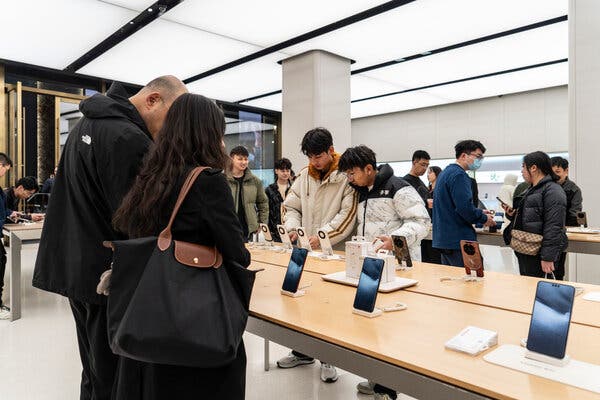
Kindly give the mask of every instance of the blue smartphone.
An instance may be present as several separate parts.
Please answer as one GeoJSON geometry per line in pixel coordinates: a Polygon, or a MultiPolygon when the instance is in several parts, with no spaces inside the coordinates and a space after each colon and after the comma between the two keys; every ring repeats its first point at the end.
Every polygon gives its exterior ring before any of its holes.
{"type": "Polygon", "coordinates": [[[537,287],[530,325],[527,341],[527,349],[534,352],[560,359],[564,358],[565,354],[575,292],[575,288],[572,286],[545,281],[539,281],[537,287]]]}
{"type": "Polygon", "coordinates": [[[380,285],[381,277],[384,265],[384,259],[366,257],[364,260],[355,297],[353,308],[367,312],[373,312],[375,305],[378,290],[380,285]]]}
{"type": "Polygon", "coordinates": [[[294,248],[292,251],[291,258],[289,262],[282,286],[282,290],[294,293],[297,291],[301,277],[304,265],[308,254],[308,250],[303,248],[294,248]]]}

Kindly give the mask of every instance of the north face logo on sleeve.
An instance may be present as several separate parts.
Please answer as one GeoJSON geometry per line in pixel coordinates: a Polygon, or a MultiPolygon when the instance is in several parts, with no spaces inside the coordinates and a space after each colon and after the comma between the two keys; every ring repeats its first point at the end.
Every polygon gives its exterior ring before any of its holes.
{"type": "Polygon", "coordinates": [[[380,192],[380,196],[388,196],[389,194],[389,190],[381,190],[380,192]]]}
{"type": "Polygon", "coordinates": [[[81,137],[81,140],[85,143],[89,145],[91,145],[92,139],[89,135],[85,135],[81,137]]]}

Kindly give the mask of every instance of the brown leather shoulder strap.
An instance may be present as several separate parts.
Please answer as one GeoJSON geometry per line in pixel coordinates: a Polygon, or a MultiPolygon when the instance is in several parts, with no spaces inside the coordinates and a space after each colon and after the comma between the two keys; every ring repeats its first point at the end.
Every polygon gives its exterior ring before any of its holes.
{"type": "Polygon", "coordinates": [[[189,173],[181,189],[173,210],[168,224],[166,228],[159,234],[158,241],[158,245],[159,249],[163,251],[169,247],[172,239],[171,230],[172,225],[180,207],[197,178],[201,173],[203,171],[209,167],[196,167],[189,173]]]}

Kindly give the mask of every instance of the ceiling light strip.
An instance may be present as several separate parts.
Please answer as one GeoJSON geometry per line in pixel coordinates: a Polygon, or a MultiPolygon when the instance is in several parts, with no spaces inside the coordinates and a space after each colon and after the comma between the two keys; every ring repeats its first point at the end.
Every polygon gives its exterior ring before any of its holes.
{"type": "Polygon", "coordinates": [[[486,74],[455,80],[434,84],[398,91],[383,94],[360,99],[352,100],[351,103],[356,103],[390,96],[412,92],[422,90],[469,81],[505,74],[517,72],[530,69],[538,68],[561,63],[568,62],[567,58],[556,60],[522,67],[506,70],[486,74]]]}
{"type": "Polygon", "coordinates": [[[119,29],[86,53],[65,68],[64,71],[75,72],[135,33],[161,16],[182,2],[184,0],[161,0],[154,3],[125,25],[119,29]]]}
{"type": "Polygon", "coordinates": [[[207,77],[251,61],[286,48],[322,35],[369,18],[378,15],[413,2],[416,0],[393,0],[380,5],[335,22],[285,41],[274,45],[249,55],[183,80],[184,83],[187,84],[207,77]]]}

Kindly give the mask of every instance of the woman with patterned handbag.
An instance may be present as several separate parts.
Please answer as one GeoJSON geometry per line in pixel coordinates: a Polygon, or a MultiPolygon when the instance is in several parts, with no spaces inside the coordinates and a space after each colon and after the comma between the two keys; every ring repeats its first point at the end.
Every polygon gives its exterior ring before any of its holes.
{"type": "MultiPolygon", "coordinates": [[[[250,256],[244,245],[244,240],[234,207],[230,189],[223,171],[228,160],[223,141],[225,126],[224,115],[214,102],[200,95],[186,94],[179,97],[173,104],[167,115],[164,126],[146,159],[133,187],[124,199],[113,220],[115,227],[132,238],[155,236],[167,225],[174,242],[202,245],[217,249],[222,259],[221,271],[225,270],[230,277],[233,273],[232,265],[244,270],[250,264],[250,256]],[[198,170],[197,166],[208,166],[196,177],[189,172],[198,170]],[[181,202],[180,191],[188,194],[181,202]]],[[[113,395],[116,400],[195,399],[245,399],[246,356],[242,337],[231,362],[210,367],[197,367],[184,364],[147,362],[120,356],[113,395]]],[[[190,285],[180,278],[194,274],[195,268],[182,266],[178,276],[173,271],[167,284],[181,289],[181,296],[191,296],[189,306],[176,307],[171,319],[185,322],[185,318],[193,316],[191,312],[193,303],[200,303],[202,294],[189,291],[190,285]]],[[[164,293],[158,290],[151,294],[159,306],[142,318],[157,321],[161,315],[161,304],[168,301],[160,296],[164,293]]],[[[163,343],[156,351],[168,351],[171,343],[163,343]]],[[[130,309],[143,282],[144,276],[140,282],[129,307],[130,309]]],[[[185,325],[192,325],[194,321],[174,327],[183,332],[185,325]]],[[[213,299],[213,307],[217,307],[218,299],[213,299]]],[[[198,357],[198,365],[202,365],[202,357],[198,357]]],[[[175,258],[179,256],[175,246],[175,258]]],[[[218,325],[216,320],[213,329],[218,325]]]]}
{"type": "Polygon", "coordinates": [[[520,274],[528,276],[544,278],[548,274],[553,273],[557,280],[562,280],[564,275],[564,268],[559,265],[558,261],[567,246],[567,239],[565,231],[566,201],[566,196],[560,185],[556,183],[557,178],[553,172],[549,156],[545,152],[538,151],[524,155],[522,169],[522,175],[525,181],[531,184],[516,210],[507,205],[503,205],[507,215],[511,222],[505,233],[505,237],[510,243],[518,259],[520,274]]]}

